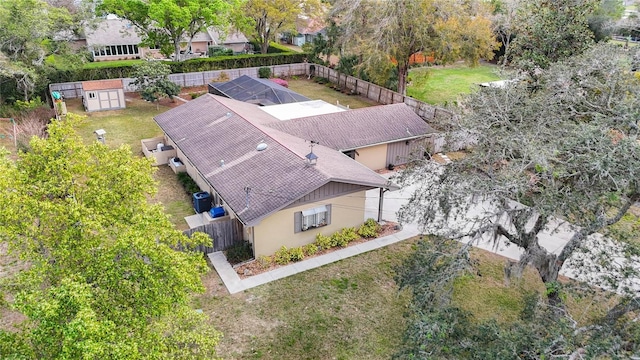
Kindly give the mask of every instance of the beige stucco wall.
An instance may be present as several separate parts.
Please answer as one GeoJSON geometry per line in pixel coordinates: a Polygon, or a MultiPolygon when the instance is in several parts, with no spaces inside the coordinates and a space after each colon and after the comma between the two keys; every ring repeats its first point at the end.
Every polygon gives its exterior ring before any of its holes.
{"type": "Polygon", "coordinates": [[[385,168],[387,166],[386,162],[387,152],[387,144],[378,145],[357,149],[355,160],[373,170],[377,170],[385,168]]]}
{"type": "Polygon", "coordinates": [[[282,210],[264,219],[252,229],[255,256],[272,255],[284,245],[288,248],[296,247],[312,243],[319,232],[325,235],[330,235],[343,228],[360,226],[364,221],[364,209],[366,192],[362,191],[343,196],[329,199],[319,202],[309,203],[299,206],[282,210]],[[327,204],[331,204],[331,223],[325,227],[294,233],[294,213],[327,204]]]}

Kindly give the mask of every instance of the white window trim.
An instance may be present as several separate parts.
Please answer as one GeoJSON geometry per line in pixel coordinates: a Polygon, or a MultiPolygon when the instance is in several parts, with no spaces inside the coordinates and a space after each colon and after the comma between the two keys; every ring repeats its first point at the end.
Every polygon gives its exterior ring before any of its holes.
{"type": "Polygon", "coordinates": [[[318,207],[302,211],[302,231],[306,231],[312,229],[324,226],[328,224],[327,218],[328,214],[327,206],[318,207]]]}

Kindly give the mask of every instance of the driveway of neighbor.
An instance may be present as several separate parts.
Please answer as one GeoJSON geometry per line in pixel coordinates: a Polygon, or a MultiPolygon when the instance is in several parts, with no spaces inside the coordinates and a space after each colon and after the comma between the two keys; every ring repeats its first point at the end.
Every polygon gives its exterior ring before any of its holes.
{"type": "MultiPolygon", "coordinates": [[[[412,223],[402,225],[402,230],[394,234],[352,246],[275,269],[271,271],[241,279],[226,259],[222,252],[208,254],[210,260],[230,293],[236,293],[279,279],[304,271],[315,268],[353,256],[408,239],[422,233],[418,224],[412,223]]],[[[557,220],[552,222],[551,230],[547,230],[539,235],[539,241],[541,246],[558,255],[574,233],[567,222],[557,220]]],[[[584,258],[584,254],[577,253],[568,261],[564,265],[560,273],[565,276],[598,285],[603,275],[596,270],[588,272],[576,271],[578,266],[598,268],[594,262],[584,258]]],[[[397,222],[397,212],[402,205],[406,204],[416,187],[412,185],[395,191],[388,191],[384,193],[382,219],[389,221],[397,222]]],[[[478,241],[474,241],[474,246],[500,255],[513,260],[518,260],[523,251],[515,245],[509,246],[504,238],[494,243],[491,236],[487,235],[478,241]]],[[[587,239],[587,247],[593,250],[614,253],[612,262],[616,265],[622,265],[626,261],[622,253],[622,248],[617,244],[599,234],[595,234],[587,239]]],[[[379,190],[367,190],[365,204],[365,219],[370,218],[378,219],[379,190]]],[[[468,214],[469,220],[487,211],[486,204],[478,203],[468,214]]],[[[636,290],[640,289],[640,279],[635,279],[631,282],[621,283],[620,288],[627,284],[636,290]]],[[[471,221],[462,221],[452,225],[453,228],[465,228],[471,221]]],[[[394,173],[389,173],[382,176],[389,177],[394,173]]],[[[470,241],[464,238],[460,241],[470,241]]],[[[638,259],[634,259],[638,265],[638,259]]]]}

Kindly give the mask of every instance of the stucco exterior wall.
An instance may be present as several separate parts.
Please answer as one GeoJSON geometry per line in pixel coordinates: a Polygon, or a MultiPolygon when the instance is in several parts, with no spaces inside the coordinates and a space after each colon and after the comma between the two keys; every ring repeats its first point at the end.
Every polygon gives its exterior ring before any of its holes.
{"type": "Polygon", "coordinates": [[[382,169],[387,167],[386,161],[387,155],[387,144],[383,144],[357,149],[357,153],[355,157],[355,160],[373,170],[377,170],[382,169]]]}
{"type": "Polygon", "coordinates": [[[343,228],[360,226],[364,221],[364,211],[366,192],[361,191],[315,203],[307,203],[303,205],[282,210],[264,219],[252,229],[254,250],[255,256],[272,255],[284,245],[288,248],[302,246],[313,242],[317,234],[330,235],[343,228]],[[328,204],[331,204],[331,217],[330,224],[323,227],[295,233],[294,228],[294,216],[297,212],[328,204]]]}

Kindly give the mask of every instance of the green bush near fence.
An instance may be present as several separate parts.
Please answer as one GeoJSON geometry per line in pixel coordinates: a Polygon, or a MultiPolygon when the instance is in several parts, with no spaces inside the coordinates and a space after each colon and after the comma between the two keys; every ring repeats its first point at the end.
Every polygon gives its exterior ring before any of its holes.
{"type": "MultiPolygon", "coordinates": [[[[222,56],[214,58],[201,58],[193,59],[181,62],[164,62],[169,64],[172,73],[186,73],[229,69],[272,66],[285,64],[300,63],[306,61],[307,55],[303,53],[275,53],[273,54],[252,54],[228,56],[222,56]]],[[[127,60],[123,61],[90,63],[81,69],[76,70],[62,69],[58,69],[49,73],[49,79],[51,83],[58,83],[78,81],[107,79],[126,78],[132,76],[133,69],[132,65],[143,60],[127,60]]]]}

